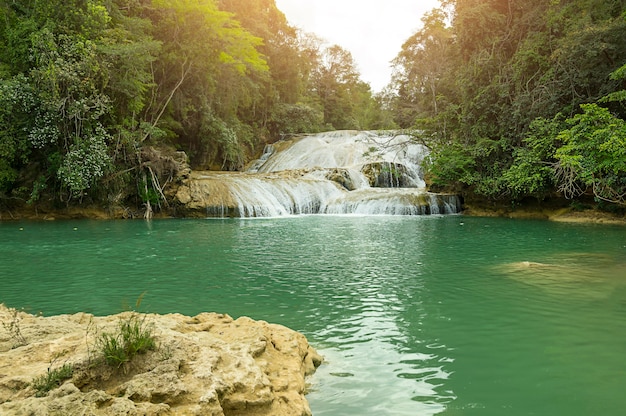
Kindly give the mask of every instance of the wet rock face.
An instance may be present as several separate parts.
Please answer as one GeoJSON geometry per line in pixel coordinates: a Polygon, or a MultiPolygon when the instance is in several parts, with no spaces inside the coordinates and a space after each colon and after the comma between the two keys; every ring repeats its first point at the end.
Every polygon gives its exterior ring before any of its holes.
{"type": "Polygon", "coordinates": [[[157,342],[157,349],[138,356],[124,367],[112,368],[97,362],[98,353],[94,348],[96,334],[102,331],[113,331],[128,313],[106,317],[96,317],[86,314],[39,317],[23,313],[15,315],[0,304],[0,322],[18,322],[25,343],[16,344],[14,334],[0,327],[0,415],[34,414],[39,415],[190,415],[231,416],[242,415],[303,416],[312,414],[304,395],[306,390],[305,377],[313,373],[322,360],[302,335],[284,327],[243,317],[235,320],[227,315],[205,313],[192,317],[180,315],[145,315],[146,322],[152,326],[157,342]],[[71,377],[52,390],[44,397],[36,397],[31,380],[65,364],[73,365],[74,371],[71,377]]]}
{"type": "Polygon", "coordinates": [[[337,168],[333,168],[327,173],[326,178],[329,180],[337,183],[347,190],[350,191],[357,189],[350,174],[347,169],[337,168]]]}
{"type": "Polygon", "coordinates": [[[403,165],[398,163],[382,162],[377,162],[364,165],[360,171],[369,179],[370,186],[380,188],[403,188],[412,186],[411,179],[408,173],[408,169],[403,165]]]}

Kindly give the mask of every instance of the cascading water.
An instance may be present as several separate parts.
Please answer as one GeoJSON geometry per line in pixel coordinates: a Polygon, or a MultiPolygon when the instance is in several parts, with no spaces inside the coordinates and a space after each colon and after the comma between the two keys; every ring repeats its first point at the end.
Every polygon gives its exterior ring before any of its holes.
{"type": "Polygon", "coordinates": [[[260,158],[252,162],[250,166],[247,170],[248,172],[252,172],[253,173],[258,172],[258,170],[269,158],[275,151],[275,147],[271,144],[267,144],[264,149],[263,153],[260,158]]]}
{"type": "Polygon", "coordinates": [[[458,213],[461,209],[459,198],[455,195],[426,193],[420,165],[427,153],[426,148],[411,141],[408,136],[377,132],[335,131],[313,135],[308,135],[266,146],[261,158],[252,162],[246,172],[196,172],[176,197],[188,208],[199,210],[204,209],[205,215],[213,217],[262,217],[305,214],[421,215],[458,213]]]}

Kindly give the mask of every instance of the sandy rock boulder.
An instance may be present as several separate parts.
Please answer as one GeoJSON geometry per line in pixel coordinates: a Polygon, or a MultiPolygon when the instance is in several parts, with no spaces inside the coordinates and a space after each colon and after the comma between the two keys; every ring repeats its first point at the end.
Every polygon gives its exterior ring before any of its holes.
{"type": "Polygon", "coordinates": [[[8,309],[0,304],[0,415],[186,415],[237,416],[242,415],[303,416],[312,414],[304,395],[306,391],[306,379],[322,361],[320,357],[302,335],[285,327],[243,317],[235,320],[224,314],[205,313],[192,317],[177,314],[163,315],[141,315],[142,322],[150,327],[156,339],[157,347],[118,368],[104,364],[96,341],[103,332],[113,333],[121,321],[130,318],[132,312],[105,317],[82,314],[40,317],[8,309]],[[74,370],[71,377],[42,397],[38,397],[32,385],[32,379],[69,364],[74,370]]]}

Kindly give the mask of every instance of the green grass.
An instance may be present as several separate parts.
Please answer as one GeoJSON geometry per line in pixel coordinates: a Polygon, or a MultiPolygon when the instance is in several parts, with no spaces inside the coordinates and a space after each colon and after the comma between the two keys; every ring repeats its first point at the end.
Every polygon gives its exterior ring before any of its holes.
{"type": "Polygon", "coordinates": [[[96,344],[98,349],[102,354],[106,363],[111,366],[118,368],[130,361],[138,354],[142,354],[156,348],[156,344],[153,333],[153,327],[145,322],[145,317],[133,312],[129,317],[120,320],[117,331],[112,333],[105,332],[99,335],[96,344]]]}
{"type": "Polygon", "coordinates": [[[53,370],[49,368],[47,373],[34,379],[31,384],[36,391],[36,397],[42,397],[47,395],[49,391],[61,385],[63,381],[71,378],[73,374],[73,366],[69,364],[65,364],[61,367],[53,370]]]}

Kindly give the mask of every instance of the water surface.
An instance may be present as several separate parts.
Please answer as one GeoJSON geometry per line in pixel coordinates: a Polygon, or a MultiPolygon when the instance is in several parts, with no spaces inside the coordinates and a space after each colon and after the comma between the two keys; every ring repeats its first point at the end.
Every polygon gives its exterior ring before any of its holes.
{"type": "Polygon", "coordinates": [[[301,216],[297,217],[238,220],[76,221],[0,223],[0,303],[47,315],[85,311],[99,315],[116,313],[132,306],[145,291],[141,311],[193,315],[207,310],[281,323],[302,332],[327,360],[312,379],[309,399],[314,415],[620,415],[626,407],[626,363],[626,231],[622,226],[572,224],[449,216],[415,217],[387,216],[301,216]]]}

